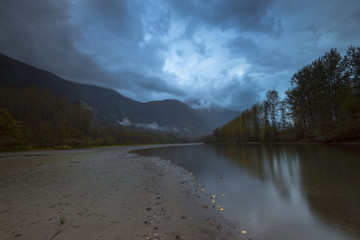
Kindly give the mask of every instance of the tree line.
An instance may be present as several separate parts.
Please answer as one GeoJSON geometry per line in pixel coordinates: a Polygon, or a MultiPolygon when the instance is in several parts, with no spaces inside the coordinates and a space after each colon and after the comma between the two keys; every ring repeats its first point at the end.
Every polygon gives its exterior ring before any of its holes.
{"type": "Polygon", "coordinates": [[[219,128],[215,129],[212,135],[206,138],[205,142],[222,142],[226,141],[249,142],[305,141],[310,142],[333,142],[360,139],[360,46],[350,46],[343,57],[336,49],[332,49],[321,57],[300,69],[291,79],[291,88],[286,91],[286,98],[281,100],[277,91],[273,90],[268,91],[263,102],[255,104],[241,113],[238,117],[219,128]]]}
{"type": "Polygon", "coordinates": [[[131,129],[123,127],[106,125],[102,125],[95,122],[89,110],[83,108],[79,101],[71,102],[60,96],[57,96],[46,91],[42,91],[34,87],[30,87],[25,89],[20,89],[16,87],[5,86],[0,88],[0,149],[19,148],[39,148],[56,147],[61,148],[110,145],[121,144],[138,144],[179,142],[183,140],[179,137],[166,133],[141,131],[137,129],[131,129]]]}

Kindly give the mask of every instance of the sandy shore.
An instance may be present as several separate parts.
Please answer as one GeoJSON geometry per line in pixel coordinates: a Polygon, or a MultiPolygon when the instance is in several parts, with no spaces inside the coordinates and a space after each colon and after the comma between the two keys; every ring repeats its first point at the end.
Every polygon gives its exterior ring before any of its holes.
{"type": "Polygon", "coordinates": [[[200,191],[193,183],[194,177],[183,169],[174,165],[167,161],[152,157],[141,157],[128,151],[145,148],[149,146],[101,148],[94,149],[55,151],[0,153],[0,239],[128,239],[241,239],[236,229],[230,223],[223,219],[218,209],[211,207],[210,196],[205,192],[200,191]]]}

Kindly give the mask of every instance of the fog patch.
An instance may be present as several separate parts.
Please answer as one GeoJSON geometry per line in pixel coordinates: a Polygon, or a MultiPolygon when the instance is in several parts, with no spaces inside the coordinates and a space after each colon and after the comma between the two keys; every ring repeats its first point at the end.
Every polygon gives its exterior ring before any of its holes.
{"type": "Polygon", "coordinates": [[[161,131],[167,131],[168,129],[167,127],[163,127],[159,126],[156,122],[146,123],[132,123],[129,119],[125,118],[122,121],[118,120],[117,121],[117,122],[119,125],[128,127],[131,126],[138,128],[154,130],[161,131]]]}
{"type": "Polygon", "coordinates": [[[159,126],[156,122],[151,122],[153,123],[136,123],[135,125],[140,128],[150,129],[152,130],[165,131],[164,128],[159,126]]]}
{"type": "Polygon", "coordinates": [[[130,126],[133,124],[126,118],[125,118],[120,122],[118,119],[118,124],[122,126],[130,126]]]}

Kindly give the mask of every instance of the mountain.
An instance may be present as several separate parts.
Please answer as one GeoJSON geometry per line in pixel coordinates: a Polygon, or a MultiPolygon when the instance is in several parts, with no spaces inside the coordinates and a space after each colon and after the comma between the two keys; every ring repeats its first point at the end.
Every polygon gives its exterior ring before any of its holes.
{"type": "Polygon", "coordinates": [[[10,85],[22,88],[26,88],[32,86],[42,90],[46,90],[54,94],[63,96],[71,101],[79,100],[83,106],[90,110],[97,122],[101,124],[116,124],[138,128],[172,132],[188,136],[198,136],[202,134],[210,133],[214,127],[225,123],[234,117],[227,118],[228,113],[216,111],[210,114],[203,111],[195,110],[186,104],[176,100],[171,100],[155,101],[144,103],[138,102],[123,96],[117,92],[113,90],[91,85],[81,84],[62,79],[54,74],[34,67],[1,54],[0,55],[0,86],[10,85]]]}
{"type": "Polygon", "coordinates": [[[203,119],[207,119],[207,122],[212,129],[214,129],[220,127],[231,120],[232,120],[239,115],[240,115],[240,112],[212,106],[208,109],[198,109],[197,111],[203,119]]]}

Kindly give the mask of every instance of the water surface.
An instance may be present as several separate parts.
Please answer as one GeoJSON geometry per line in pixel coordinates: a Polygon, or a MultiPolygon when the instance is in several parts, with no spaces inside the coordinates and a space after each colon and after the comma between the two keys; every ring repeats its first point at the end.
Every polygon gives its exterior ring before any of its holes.
{"type": "Polygon", "coordinates": [[[194,173],[198,183],[202,184],[208,193],[216,195],[216,203],[224,207],[223,213],[226,217],[239,224],[254,239],[280,240],[284,239],[324,239],[328,240],[351,239],[360,239],[360,145],[305,145],[255,144],[223,144],[221,145],[194,145],[158,148],[142,150],[137,153],[145,155],[156,156],[168,159],[194,173]]]}

